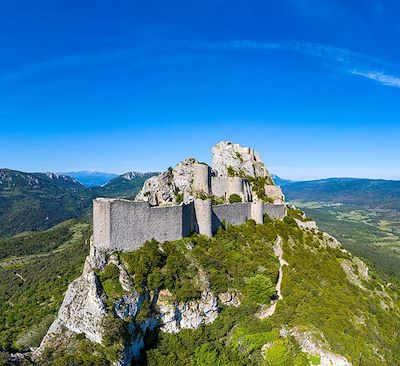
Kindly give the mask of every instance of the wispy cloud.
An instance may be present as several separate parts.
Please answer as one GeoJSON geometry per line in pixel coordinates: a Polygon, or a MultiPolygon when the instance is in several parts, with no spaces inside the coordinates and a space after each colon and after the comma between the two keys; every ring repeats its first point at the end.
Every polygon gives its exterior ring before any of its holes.
{"type": "Polygon", "coordinates": [[[263,42],[248,40],[237,40],[226,42],[199,42],[192,47],[196,49],[201,49],[233,51],[252,51],[256,50],[263,51],[275,51],[273,50],[293,52],[310,56],[320,59],[325,62],[335,66],[341,70],[351,74],[364,77],[378,82],[384,85],[400,88],[400,76],[390,74],[382,70],[386,68],[398,67],[398,65],[391,64],[381,59],[360,53],[354,52],[347,49],[324,44],[302,41],[263,42]]]}
{"type": "Polygon", "coordinates": [[[374,71],[364,72],[354,70],[350,72],[352,73],[352,74],[364,77],[378,82],[385,85],[390,86],[396,87],[400,88],[400,77],[384,74],[386,73],[374,71]]]}

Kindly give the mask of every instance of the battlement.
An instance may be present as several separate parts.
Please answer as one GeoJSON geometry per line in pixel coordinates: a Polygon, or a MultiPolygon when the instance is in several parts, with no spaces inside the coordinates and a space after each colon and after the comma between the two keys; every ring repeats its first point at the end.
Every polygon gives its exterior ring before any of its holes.
{"type": "Polygon", "coordinates": [[[236,225],[244,223],[247,219],[252,219],[261,224],[265,213],[273,219],[282,219],[286,214],[286,206],[282,204],[272,204],[260,202],[246,202],[211,206],[211,200],[204,200],[196,199],[193,203],[161,207],[161,206],[151,207],[148,202],[136,202],[124,199],[114,199],[98,198],[93,201],[93,243],[95,247],[105,252],[119,251],[130,252],[142,246],[146,240],[154,239],[161,242],[176,240],[189,236],[193,233],[199,233],[204,235],[211,236],[216,232],[223,222],[229,225],[236,225]]]}

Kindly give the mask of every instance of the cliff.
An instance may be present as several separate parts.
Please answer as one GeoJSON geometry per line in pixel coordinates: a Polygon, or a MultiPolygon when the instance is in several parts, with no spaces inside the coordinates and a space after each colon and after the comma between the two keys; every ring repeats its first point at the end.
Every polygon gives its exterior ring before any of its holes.
{"type": "MultiPolygon", "coordinates": [[[[362,261],[343,249],[338,241],[321,231],[299,210],[287,206],[287,214],[282,220],[273,220],[266,216],[263,223],[257,224],[253,219],[239,225],[223,225],[213,238],[199,235],[163,242],[150,240],[134,250],[103,254],[93,243],[81,276],[70,284],[58,315],[38,349],[32,352],[36,362],[43,365],[60,364],[69,360],[98,364],[129,365],[140,360],[150,365],[226,364],[249,365],[333,365],[344,366],[361,364],[376,365],[395,365],[398,360],[399,339],[395,336],[400,330],[400,312],[398,295],[376,277],[369,276],[367,267],[362,261]]],[[[274,186],[257,152],[231,143],[219,143],[213,151],[213,170],[215,176],[236,177],[253,182],[251,194],[258,201],[261,197],[260,187],[274,186]]],[[[137,202],[144,200],[160,205],[176,204],[177,188],[189,204],[199,193],[195,181],[197,161],[188,158],[171,170],[147,181],[137,197],[137,202]]],[[[204,194],[212,194],[212,185],[202,187],[204,194]]]]}

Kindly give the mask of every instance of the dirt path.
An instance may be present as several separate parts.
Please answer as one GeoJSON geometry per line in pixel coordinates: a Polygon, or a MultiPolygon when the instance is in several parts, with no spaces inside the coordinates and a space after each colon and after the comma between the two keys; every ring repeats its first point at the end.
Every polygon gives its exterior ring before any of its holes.
{"type": "Polygon", "coordinates": [[[267,318],[271,316],[275,313],[276,307],[278,301],[283,299],[281,292],[281,288],[283,276],[283,266],[289,264],[283,259],[282,238],[278,236],[274,244],[273,249],[274,253],[278,258],[280,265],[278,275],[278,280],[276,286],[276,291],[278,299],[274,301],[274,303],[268,307],[262,308],[258,316],[259,319],[263,319],[267,318]]]}

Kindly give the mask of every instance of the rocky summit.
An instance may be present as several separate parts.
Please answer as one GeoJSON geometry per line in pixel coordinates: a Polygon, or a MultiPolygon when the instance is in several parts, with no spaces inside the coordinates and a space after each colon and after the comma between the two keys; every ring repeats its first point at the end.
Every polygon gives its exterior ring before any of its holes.
{"type": "MultiPolygon", "coordinates": [[[[343,248],[335,238],[319,230],[314,221],[297,208],[286,204],[279,188],[275,185],[257,152],[230,142],[220,142],[212,149],[212,167],[191,158],[184,160],[174,168],[147,180],[134,201],[122,201],[134,212],[144,212],[157,218],[158,212],[179,209],[208,202],[214,215],[229,213],[216,230],[207,235],[194,231],[188,235],[179,235],[173,239],[151,236],[137,246],[118,247],[112,240],[123,230],[121,240],[136,241],[135,236],[154,230],[141,223],[134,231],[124,231],[124,227],[133,223],[127,215],[118,216],[122,206],[115,199],[100,207],[106,220],[98,226],[95,205],[94,219],[95,233],[81,276],[70,284],[56,318],[41,343],[25,360],[40,365],[144,365],[322,365],[326,366],[385,365],[400,365],[400,307],[399,294],[370,270],[366,264],[343,248]],[[261,211],[261,220],[252,218],[250,209],[242,221],[236,222],[239,208],[251,207],[254,203],[259,207],[284,206],[284,214],[275,218],[270,211],[261,211]],[[106,250],[103,239],[115,244],[106,250]]],[[[133,214],[131,220],[143,220],[133,214]]]]}

